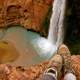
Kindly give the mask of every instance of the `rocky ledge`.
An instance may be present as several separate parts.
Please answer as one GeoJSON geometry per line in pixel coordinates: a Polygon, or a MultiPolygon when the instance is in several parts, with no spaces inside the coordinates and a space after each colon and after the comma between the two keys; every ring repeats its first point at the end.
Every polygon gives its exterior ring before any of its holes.
{"type": "MultiPolygon", "coordinates": [[[[0,80],[43,80],[45,79],[40,79],[41,75],[42,76],[46,69],[49,69],[47,68],[51,67],[51,66],[48,65],[52,65],[52,67],[53,69],[54,67],[57,68],[55,67],[59,68],[58,70],[61,68],[59,67],[60,65],[60,63],[57,63],[58,65],[55,64],[57,60],[58,61],[62,61],[58,59],[62,59],[58,57],[60,56],[56,56],[57,55],[60,55],[61,52],[62,56],[64,54],[62,54],[64,51],[67,52],[69,51],[65,51],[69,48],[64,49],[66,48],[64,46],[63,49],[62,47],[60,53],[57,54],[55,55],[56,57],[54,58],[54,55],[50,61],[46,61],[40,64],[34,65],[33,65],[30,67],[25,67],[25,68],[21,66],[19,66],[15,67],[8,64],[1,64],[0,67],[0,80]]],[[[70,55],[71,69],[73,70],[74,74],[77,78],[77,80],[80,80],[80,55],[72,55],[71,57],[70,55]]],[[[61,70],[61,74],[65,75],[66,74],[62,72],[65,70],[61,70]]],[[[63,75],[60,79],[61,80],[63,79],[63,75]]],[[[61,64],[63,67],[63,63],[61,63],[61,64]]],[[[64,59],[66,62],[65,58],[64,59]]]]}

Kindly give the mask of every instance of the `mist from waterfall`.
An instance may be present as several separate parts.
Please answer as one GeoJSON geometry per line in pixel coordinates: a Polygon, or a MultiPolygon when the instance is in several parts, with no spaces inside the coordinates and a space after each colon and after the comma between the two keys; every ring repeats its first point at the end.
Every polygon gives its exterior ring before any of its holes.
{"type": "Polygon", "coordinates": [[[58,48],[60,44],[61,45],[63,43],[64,37],[64,31],[63,24],[64,20],[65,6],[66,0],[54,0],[53,5],[52,12],[52,16],[51,17],[49,30],[48,39],[52,44],[57,46],[58,48]]]}

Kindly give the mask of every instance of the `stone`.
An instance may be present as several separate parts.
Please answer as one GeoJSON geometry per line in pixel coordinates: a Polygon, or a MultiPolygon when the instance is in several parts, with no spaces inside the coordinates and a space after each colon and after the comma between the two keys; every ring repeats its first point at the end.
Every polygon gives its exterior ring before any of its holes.
{"type": "Polygon", "coordinates": [[[19,25],[23,26],[27,29],[32,30],[37,32],[46,31],[44,30],[45,28],[44,29],[45,25],[43,28],[43,24],[45,21],[46,17],[49,12],[49,8],[50,9],[52,5],[51,5],[53,1],[54,0],[2,0],[4,1],[0,1],[0,27],[4,27],[8,26],[6,27],[13,25],[19,25]]]}

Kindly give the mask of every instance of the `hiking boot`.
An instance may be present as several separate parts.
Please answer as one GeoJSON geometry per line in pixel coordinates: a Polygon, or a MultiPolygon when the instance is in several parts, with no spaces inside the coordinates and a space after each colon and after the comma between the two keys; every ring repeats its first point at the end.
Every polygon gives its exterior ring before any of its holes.
{"type": "Polygon", "coordinates": [[[53,56],[48,65],[48,67],[42,76],[40,80],[59,80],[61,74],[62,64],[62,57],[59,55],[57,54],[53,56]]]}
{"type": "Polygon", "coordinates": [[[63,63],[64,76],[64,80],[76,80],[75,72],[74,71],[71,66],[71,55],[69,50],[67,46],[63,44],[63,45],[60,46],[58,50],[58,55],[59,53],[62,57],[64,62],[63,63]]]}
{"type": "Polygon", "coordinates": [[[58,54],[62,56],[63,60],[63,66],[64,74],[69,73],[73,73],[74,74],[75,73],[72,68],[71,65],[71,55],[69,50],[67,46],[63,44],[63,45],[60,46],[58,50],[58,54]]]}
{"type": "Polygon", "coordinates": [[[70,56],[70,52],[67,46],[63,44],[59,47],[58,52],[58,54],[62,55],[63,57],[66,56],[70,56]]]}
{"type": "Polygon", "coordinates": [[[71,56],[70,52],[67,46],[63,44],[59,47],[58,52],[58,54],[62,56],[63,60],[63,64],[64,72],[66,72],[70,70],[70,66],[71,56]]]}

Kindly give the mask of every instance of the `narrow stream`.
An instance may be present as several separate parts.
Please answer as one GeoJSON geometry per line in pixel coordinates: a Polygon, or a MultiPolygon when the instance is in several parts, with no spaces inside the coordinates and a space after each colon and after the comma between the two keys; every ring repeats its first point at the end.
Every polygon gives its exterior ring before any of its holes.
{"type": "Polygon", "coordinates": [[[60,44],[61,45],[63,43],[64,37],[64,19],[65,15],[64,17],[65,13],[66,5],[66,0],[55,0],[54,2],[52,12],[53,10],[50,22],[50,26],[49,31],[48,39],[52,44],[57,46],[58,48],[60,44]]]}

